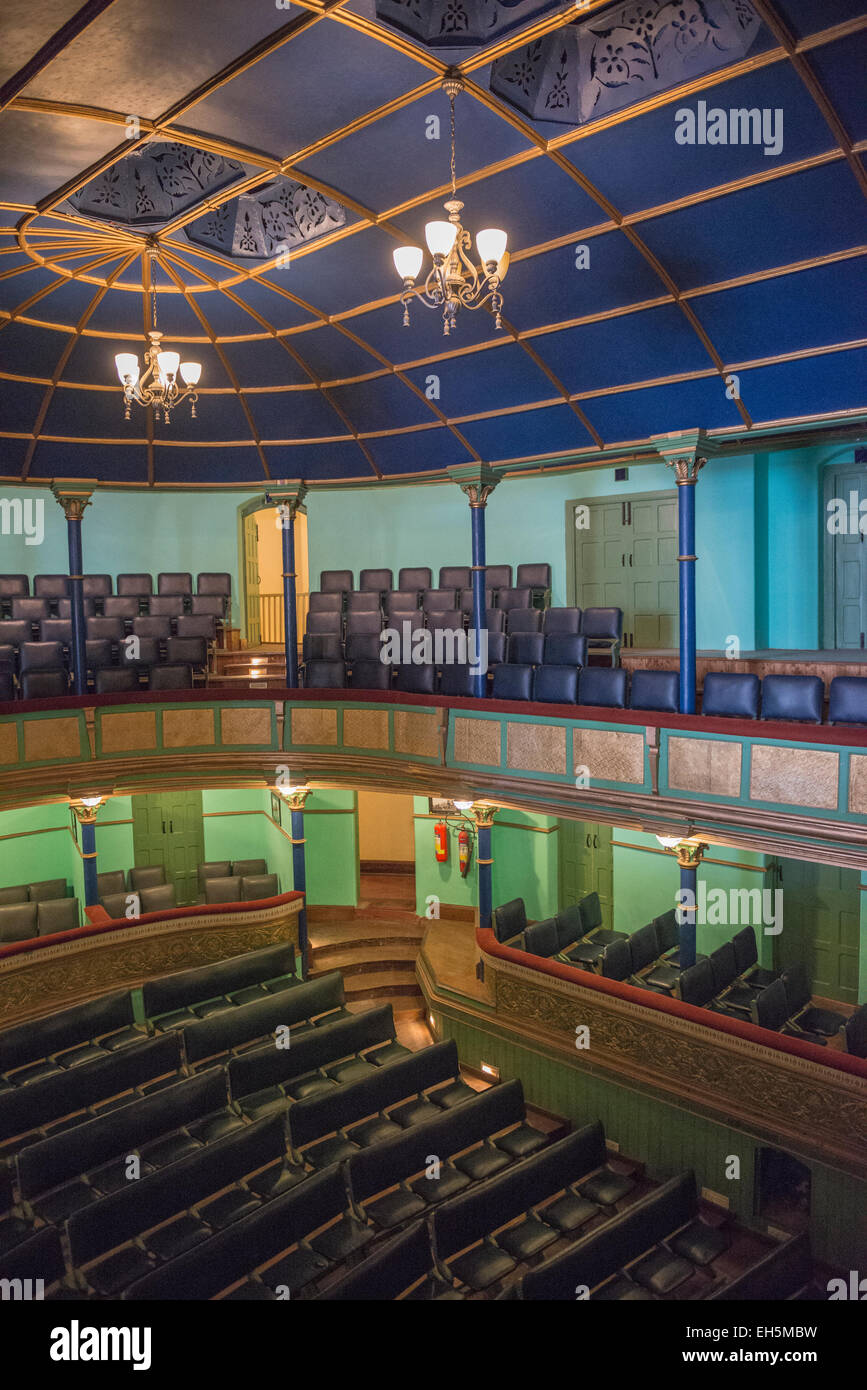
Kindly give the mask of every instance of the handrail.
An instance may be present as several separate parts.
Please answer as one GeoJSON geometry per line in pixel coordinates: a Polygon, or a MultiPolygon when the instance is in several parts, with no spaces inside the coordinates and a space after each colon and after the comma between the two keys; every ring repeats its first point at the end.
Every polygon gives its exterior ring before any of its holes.
{"type": "Polygon", "coordinates": [[[371,691],[346,688],[316,689],[258,686],[231,691],[207,688],[128,692],[57,697],[50,700],[12,701],[0,702],[0,717],[81,709],[96,709],[130,705],[201,703],[205,704],[266,702],[353,703],[414,706],[451,709],[464,713],[498,713],[566,720],[572,722],[595,722],[719,734],[743,738],[867,748],[867,728],[839,725],[816,725],[797,722],[769,721],[570,704],[566,705],[402,693],[398,691],[371,691]]]}
{"type": "Polygon", "coordinates": [[[863,1078],[867,1081],[867,1061],[805,1041],[773,1032],[751,1023],[727,1017],[664,995],[657,995],[633,986],[504,945],[498,941],[492,929],[479,927],[476,931],[476,942],[483,953],[534,971],[538,974],[561,980],[655,1011],[791,1055],[863,1078]]]}
{"type": "Polygon", "coordinates": [[[110,934],[151,923],[188,918],[205,913],[230,916],[241,912],[274,907],[303,898],[304,893],[291,891],[280,895],[255,901],[235,903],[192,905],[143,914],[132,918],[112,919],[99,904],[86,908],[85,912],[90,920],[90,925],[0,946],[0,961],[21,954],[33,953],[69,942],[110,934]]]}

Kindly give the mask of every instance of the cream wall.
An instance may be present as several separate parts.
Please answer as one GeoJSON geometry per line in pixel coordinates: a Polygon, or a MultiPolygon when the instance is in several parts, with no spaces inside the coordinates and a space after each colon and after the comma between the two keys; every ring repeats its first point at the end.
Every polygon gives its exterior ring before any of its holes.
{"type": "Polygon", "coordinates": [[[358,790],[359,850],[361,860],[394,861],[412,863],[415,857],[413,814],[413,796],[358,790]]]}

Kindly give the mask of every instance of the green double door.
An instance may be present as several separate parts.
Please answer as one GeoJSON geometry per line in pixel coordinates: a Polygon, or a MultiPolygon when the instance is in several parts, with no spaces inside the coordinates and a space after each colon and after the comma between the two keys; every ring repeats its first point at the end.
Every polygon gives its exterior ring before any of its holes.
{"type": "Polygon", "coordinates": [[[676,494],[666,492],[616,500],[602,500],[570,504],[569,532],[566,540],[572,556],[570,601],[582,608],[615,606],[623,610],[624,647],[669,648],[677,647],[678,603],[676,494]]]}
{"type": "Polygon", "coordinates": [[[860,529],[859,505],[867,496],[867,469],[862,465],[853,466],[835,473],[833,480],[833,496],[846,504],[849,521],[848,528],[832,535],[833,555],[833,639],[825,642],[837,649],[864,650],[867,631],[867,536],[860,529]]]}
{"type": "Polygon", "coordinates": [[[613,919],[613,857],[611,839],[612,831],[610,826],[593,823],[559,819],[559,903],[561,908],[579,901],[593,891],[599,894],[603,924],[609,929],[613,919]]]}
{"type": "Polygon", "coordinates": [[[777,970],[796,963],[803,964],[814,995],[847,1004],[858,1003],[860,931],[860,878],[857,870],[805,861],[777,860],[777,885],[783,892],[783,930],[774,939],[774,965],[777,970]]]}
{"type": "Polygon", "coordinates": [[[163,865],[167,882],[174,883],[178,905],[195,903],[198,891],[197,882],[198,865],[205,859],[202,796],[201,791],[174,791],[162,793],[140,795],[132,797],[134,853],[135,866],[163,865]]]}

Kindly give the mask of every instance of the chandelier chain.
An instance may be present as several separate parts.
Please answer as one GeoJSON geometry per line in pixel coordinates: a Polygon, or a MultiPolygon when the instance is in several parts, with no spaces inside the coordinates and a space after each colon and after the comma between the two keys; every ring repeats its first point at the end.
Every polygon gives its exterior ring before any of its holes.
{"type": "Polygon", "coordinates": [[[451,148],[450,159],[452,198],[456,198],[456,176],[455,153],[455,99],[453,94],[450,94],[450,144],[451,148]]]}

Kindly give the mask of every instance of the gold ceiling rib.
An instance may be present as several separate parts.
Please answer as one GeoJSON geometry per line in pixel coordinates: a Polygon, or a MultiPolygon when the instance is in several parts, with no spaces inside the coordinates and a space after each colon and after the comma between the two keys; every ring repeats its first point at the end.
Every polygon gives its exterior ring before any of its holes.
{"type": "MultiPolygon", "coordinates": [[[[50,383],[45,392],[33,428],[32,437],[28,443],[22,465],[21,476],[22,483],[28,477],[34,454],[41,436],[41,431],[59,380],[87,322],[110,287],[107,285],[99,288],[82,315],[74,331],[67,340],[57,364],[50,383]]],[[[115,272],[118,276],[135,258],[131,254],[126,262],[121,262],[115,272]]]]}
{"type": "MultiPolygon", "coordinates": [[[[323,387],[322,383],[307,362],[280,336],[275,328],[260,314],[242,301],[230,291],[222,291],[229,299],[268,330],[269,336],[277,342],[297,365],[308,377],[314,386],[324,395],[330,406],[343,422],[345,426],[359,445],[369,466],[378,479],[382,476],[369,451],[361,442],[358,432],[347,415],[323,387]]],[[[167,259],[171,259],[174,264],[186,268],[180,257],[166,253],[167,259]]]]}
{"type": "Polygon", "coordinates": [[[755,11],[785,51],[793,67],[828,125],[835,140],[845,157],[863,193],[867,198],[867,172],[854,152],[852,144],[843,122],[824,90],[803,51],[799,50],[791,33],[769,0],[752,0],[755,11]]]}

